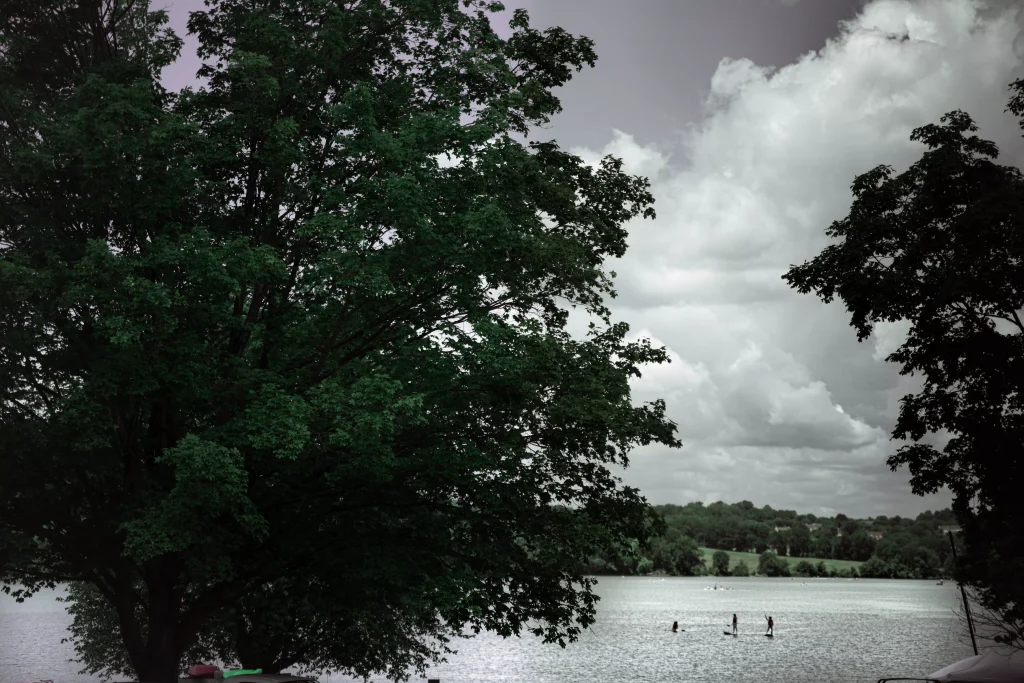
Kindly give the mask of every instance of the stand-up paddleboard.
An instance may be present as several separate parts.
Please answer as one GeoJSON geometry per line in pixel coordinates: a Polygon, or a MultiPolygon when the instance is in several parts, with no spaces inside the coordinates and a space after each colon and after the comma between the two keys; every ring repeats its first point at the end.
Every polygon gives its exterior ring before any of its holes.
{"type": "Polygon", "coordinates": [[[723,631],[723,634],[729,636],[737,636],[738,634],[739,633],[734,633],[730,631],[723,631]]]}
{"type": "Polygon", "coordinates": [[[770,633],[766,633],[765,636],[768,637],[774,637],[774,634],[770,633]]]}

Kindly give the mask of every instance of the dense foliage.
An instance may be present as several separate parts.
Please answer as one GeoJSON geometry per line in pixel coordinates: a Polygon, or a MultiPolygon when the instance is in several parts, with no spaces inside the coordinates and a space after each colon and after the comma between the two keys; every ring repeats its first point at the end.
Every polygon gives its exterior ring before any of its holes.
{"type": "Polygon", "coordinates": [[[202,84],[175,94],[162,87],[158,74],[178,57],[181,41],[143,0],[10,0],[0,4],[0,582],[18,585],[21,598],[57,581],[75,584],[76,648],[91,671],[125,671],[152,683],[174,682],[188,654],[223,647],[242,662],[400,675],[443,652],[445,638],[469,626],[508,635],[526,632],[563,644],[593,620],[595,597],[581,563],[632,538],[641,550],[660,523],[641,496],[611,474],[637,444],[679,445],[661,402],[635,406],[627,383],[645,364],[665,362],[666,354],[612,319],[604,301],[615,292],[604,262],[625,252],[627,221],[654,215],[647,180],[626,174],[612,156],[591,167],[551,142],[522,142],[560,109],[553,91],[595,58],[592,43],[556,28],[537,32],[523,10],[513,13],[506,40],[489,23],[500,4],[478,0],[211,0],[188,20],[203,59],[202,84]],[[572,337],[565,328],[570,305],[593,320],[588,333],[572,337]]]}
{"type": "MultiPolygon", "coordinates": [[[[978,128],[964,111],[953,111],[936,123],[916,129],[910,137],[927,147],[921,158],[902,174],[882,165],[854,180],[854,201],[847,217],[832,224],[826,233],[836,241],[812,260],[790,270],[784,278],[802,293],[812,292],[827,302],[839,297],[849,311],[859,339],[864,341],[878,323],[909,321],[910,330],[905,342],[886,359],[924,380],[922,390],[903,398],[893,438],[904,443],[888,461],[894,469],[908,465],[914,492],[925,495],[946,486],[954,496],[953,508],[964,529],[965,552],[958,576],[976,587],[984,607],[1004,615],[1008,637],[1024,648],[1024,643],[1024,546],[1024,511],[1018,499],[1024,484],[1024,202],[1024,175],[1018,167],[996,164],[997,146],[975,134],[978,128]]],[[[1016,81],[1008,108],[1024,122],[1024,81],[1016,81]]]]}
{"type": "Polygon", "coordinates": [[[626,545],[615,554],[590,558],[587,569],[594,574],[638,574],[661,573],[672,575],[745,575],[744,571],[769,576],[855,576],[886,578],[932,578],[952,575],[952,560],[949,540],[940,527],[957,525],[952,510],[920,513],[915,519],[881,516],[855,520],[842,514],[826,517],[756,506],[747,501],[734,504],[722,503],[654,506],[667,524],[667,533],[643,550],[626,545]],[[729,569],[729,557],[724,551],[758,553],[758,566],[729,569]],[[856,571],[830,568],[821,559],[863,562],[856,571]],[[715,549],[710,558],[703,558],[701,548],[715,549]],[[667,558],[684,558],[682,562],[671,562],[667,558]],[[815,558],[814,563],[801,558],[815,558]]]}

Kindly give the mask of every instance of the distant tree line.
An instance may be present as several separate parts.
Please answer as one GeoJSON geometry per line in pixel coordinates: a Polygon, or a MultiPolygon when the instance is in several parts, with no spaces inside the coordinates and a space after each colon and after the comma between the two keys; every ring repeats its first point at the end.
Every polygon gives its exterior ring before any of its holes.
{"type": "Polygon", "coordinates": [[[824,576],[879,578],[937,578],[952,575],[953,562],[948,538],[940,528],[957,524],[952,510],[920,513],[915,519],[881,516],[855,520],[841,513],[830,518],[758,506],[748,501],[732,504],[718,502],[711,504],[664,505],[654,507],[666,522],[666,532],[643,547],[638,543],[623,546],[615,555],[591,556],[586,570],[591,574],[640,575],[658,574],[684,576],[703,575],[824,576]],[[759,557],[755,568],[742,561],[730,569],[730,557],[727,551],[756,553],[759,557]],[[837,568],[824,560],[853,561],[863,563],[856,567],[837,568]],[[701,548],[715,549],[707,563],[701,548]]]}

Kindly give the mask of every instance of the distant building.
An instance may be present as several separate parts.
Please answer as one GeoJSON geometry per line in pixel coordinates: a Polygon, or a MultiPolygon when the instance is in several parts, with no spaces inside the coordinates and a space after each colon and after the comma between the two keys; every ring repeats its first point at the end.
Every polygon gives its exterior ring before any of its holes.
{"type": "Polygon", "coordinates": [[[945,534],[949,532],[959,533],[961,530],[959,525],[944,525],[939,527],[939,532],[945,534]]]}
{"type": "Polygon", "coordinates": [[[883,532],[877,531],[870,531],[866,533],[869,537],[875,540],[881,540],[883,537],[883,532]]]}
{"type": "Polygon", "coordinates": [[[789,531],[791,527],[787,526],[776,526],[775,528],[774,526],[774,531],[779,532],[789,531]]]}
{"type": "Polygon", "coordinates": [[[815,532],[819,530],[820,530],[822,525],[819,523],[807,523],[806,525],[810,532],[815,532]]]}

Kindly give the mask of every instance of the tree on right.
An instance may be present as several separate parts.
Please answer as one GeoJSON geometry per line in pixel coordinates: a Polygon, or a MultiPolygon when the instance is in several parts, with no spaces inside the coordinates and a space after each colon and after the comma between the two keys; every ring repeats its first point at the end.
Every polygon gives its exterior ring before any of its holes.
{"type": "MultiPolygon", "coordinates": [[[[939,122],[915,129],[910,138],[928,147],[920,159],[902,174],[883,164],[856,178],[852,186],[854,200],[847,217],[833,223],[826,232],[835,241],[812,260],[791,268],[782,278],[801,293],[814,293],[827,303],[838,297],[846,306],[860,342],[869,337],[876,323],[906,321],[910,328],[905,342],[886,359],[901,366],[902,375],[916,375],[924,381],[920,391],[903,397],[893,439],[904,443],[887,461],[893,470],[907,465],[914,494],[925,495],[947,487],[952,494],[964,545],[957,578],[971,586],[982,608],[999,616],[996,640],[1024,650],[1024,536],[1016,531],[1024,527],[1022,451],[1024,444],[1024,323],[1021,316],[1024,305],[1024,177],[1018,168],[997,163],[998,147],[976,135],[978,128],[967,113],[957,110],[944,115],[939,122]]],[[[1024,114],[1024,79],[1013,82],[1008,110],[1020,119],[1024,114]]]]}

